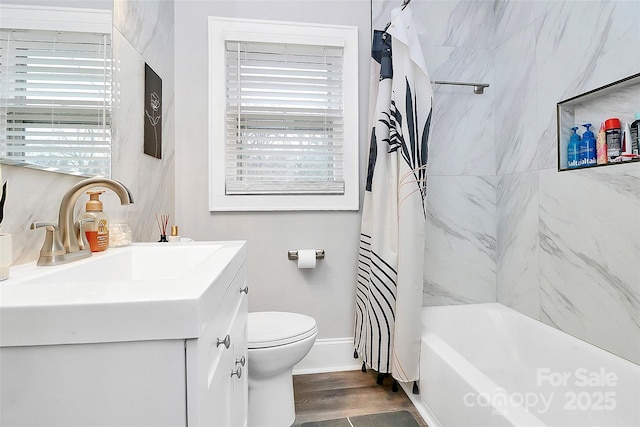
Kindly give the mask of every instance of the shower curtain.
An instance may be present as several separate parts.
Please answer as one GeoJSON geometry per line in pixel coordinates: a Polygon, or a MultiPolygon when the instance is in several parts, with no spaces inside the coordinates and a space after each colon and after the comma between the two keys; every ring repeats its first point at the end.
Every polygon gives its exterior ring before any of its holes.
{"type": "Polygon", "coordinates": [[[367,176],[362,217],[356,292],[355,330],[354,337],[356,352],[366,365],[380,373],[390,373],[394,379],[404,382],[419,380],[419,363],[423,272],[427,152],[427,146],[431,117],[433,92],[409,7],[394,9],[387,31],[375,31],[372,49],[372,59],[370,121],[372,125],[367,176]]]}

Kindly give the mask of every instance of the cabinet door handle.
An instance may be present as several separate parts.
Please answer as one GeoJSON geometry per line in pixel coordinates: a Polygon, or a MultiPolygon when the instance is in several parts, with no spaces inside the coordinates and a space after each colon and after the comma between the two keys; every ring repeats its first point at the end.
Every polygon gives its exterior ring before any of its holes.
{"type": "Polygon", "coordinates": [[[236,359],[236,365],[240,364],[240,365],[244,367],[246,362],[246,359],[244,355],[240,358],[242,359],[236,359]]]}
{"type": "Polygon", "coordinates": [[[245,285],[245,287],[241,289],[240,288],[240,293],[243,293],[248,294],[249,290],[248,285],[245,285]]]}
{"type": "Polygon", "coordinates": [[[217,339],[216,347],[221,346],[219,345],[224,344],[225,348],[227,348],[228,349],[230,345],[230,336],[227,334],[223,340],[217,339]]]}
{"type": "Polygon", "coordinates": [[[231,377],[236,376],[240,379],[242,375],[242,367],[238,367],[236,371],[232,371],[231,373],[231,377]]]}

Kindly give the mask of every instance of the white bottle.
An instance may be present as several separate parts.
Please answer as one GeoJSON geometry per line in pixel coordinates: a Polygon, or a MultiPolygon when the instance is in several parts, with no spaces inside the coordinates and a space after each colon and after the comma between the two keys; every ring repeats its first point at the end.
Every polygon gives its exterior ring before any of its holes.
{"type": "Polygon", "coordinates": [[[178,233],[178,226],[176,225],[172,225],[171,228],[171,234],[168,238],[168,242],[178,242],[180,241],[180,237],[178,233]]]}

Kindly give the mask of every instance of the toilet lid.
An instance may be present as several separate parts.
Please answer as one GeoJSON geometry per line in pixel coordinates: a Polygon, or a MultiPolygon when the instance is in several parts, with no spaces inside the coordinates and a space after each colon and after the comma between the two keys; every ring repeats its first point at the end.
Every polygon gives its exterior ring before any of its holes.
{"type": "Polygon", "coordinates": [[[310,337],[317,333],[316,320],[312,317],[296,313],[278,312],[252,312],[248,314],[248,348],[263,348],[279,346],[295,342],[310,337]]]}

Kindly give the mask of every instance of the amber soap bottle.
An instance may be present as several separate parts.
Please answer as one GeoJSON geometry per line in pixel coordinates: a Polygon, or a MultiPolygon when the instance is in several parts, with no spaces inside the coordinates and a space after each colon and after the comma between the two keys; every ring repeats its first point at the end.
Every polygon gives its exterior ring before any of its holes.
{"type": "Polygon", "coordinates": [[[105,191],[90,191],[86,193],[91,197],[86,203],[86,211],[81,217],[81,219],[91,218],[94,222],[85,222],[84,227],[87,239],[89,243],[92,252],[98,252],[106,250],[109,245],[109,234],[108,217],[103,211],[103,204],[98,197],[105,191]]]}

